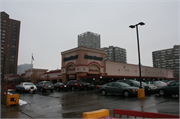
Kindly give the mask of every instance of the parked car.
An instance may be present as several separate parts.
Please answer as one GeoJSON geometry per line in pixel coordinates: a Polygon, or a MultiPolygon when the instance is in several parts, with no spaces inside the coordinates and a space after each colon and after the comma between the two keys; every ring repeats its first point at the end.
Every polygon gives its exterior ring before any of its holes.
{"type": "Polygon", "coordinates": [[[141,83],[145,83],[150,87],[151,91],[151,92],[155,92],[154,91],[157,87],[154,83],[153,81],[145,81],[147,82],[143,82],[141,83]]]}
{"type": "Polygon", "coordinates": [[[90,90],[88,89],[93,90],[95,88],[94,84],[89,83],[85,82],[83,82],[84,86],[85,91],[86,90],[90,90]]]}
{"type": "Polygon", "coordinates": [[[81,90],[84,89],[84,85],[82,81],[75,80],[71,80],[67,82],[67,84],[71,90],[76,90],[77,89],[81,90]]]}
{"type": "Polygon", "coordinates": [[[166,83],[170,81],[171,80],[161,80],[161,81],[166,83]]]}
{"type": "Polygon", "coordinates": [[[110,82],[103,85],[101,85],[99,91],[100,91],[102,95],[111,94],[119,94],[124,96],[127,97],[131,95],[137,95],[137,90],[139,89],[138,87],[134,87],[127,84],[128,83],[120,82],[110,82]]]}
{"type": "Polygon", "coordinates": [[[151,88],[151,92],[154,92],[155,89],[157,89],[157,87],[162,86],[166,86],[167,84],[167,83],[160,81],[146,81],[146,82],[149,86],[151,88]]]}
{"type": "Polygon", "coordinates": [[[52,93],[54,91],[54,87],[52,83],[49,81],[40,81],[40,82],[36,84],[38,91],[39,89],[42,93],[43,92],[47,90],[50,90],[52,93]]]}
{"type": "Polygon", "coordinates": [[[157,92],[160,96],[171,95],[179,95],[179,81],[174,81],[172,82],[171,82],[167,85],[166,86],[162,86],[158,87],[155,91],[156,94],[157,92]]]}
{"type": "MultiPolygon", "coordinates": [[[[117,82],[124,82],[130,85],[130,86],[139,87],[140,87],[140,82],[135,80],[127,79],[125,80],[117,80],[117,82]]],[[[145,93],[149,93],[151,90],[149,86],[145,83],[142,82],[142,89],[143,87],[145,89],[145,93]]]]}
{"type": "Polygon", "coordinates": [[[17,92],[18,91],[25,92],[29,92],[30,91],[34,93],[36,92],[37,88],[32,82],[24,82],[20,83],[20,84],[15,86],[15,91],[17,92]]]}
{"type": "Polygon", "coordinates": [[[54,89],[58,91],[63,90],[69,91],[67,90],[69,90],[69,86],[68,85],[61,82],[58,82],[54,84],[54,89]]]}

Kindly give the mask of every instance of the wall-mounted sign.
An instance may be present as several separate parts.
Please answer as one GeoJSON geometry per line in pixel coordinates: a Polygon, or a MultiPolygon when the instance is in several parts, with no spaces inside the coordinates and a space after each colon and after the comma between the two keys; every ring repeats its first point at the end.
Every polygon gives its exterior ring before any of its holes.
{"type": "Polygon", "coordinates": [[[68,69],[68,71],[75,71],[75,68],[71,69],[68,69]]]}
{"type": "Polygon", "coordinates": [[[89,69],[90,72],[98,72],[98,70],[96,69],[89,69]]]}
{"type": "Polygon", "coordinates": [[[76,56],[71,56],[66,58],[66,56],[63,60],[63,61],[74,60],[74,59],[78,59],[78,55],[74,55],[76,56]]]}
{"type": "Polygon", "coordinates": [[[87,59],[98,60],[102,61],[104,59],[101,57],[94,56],[84,55],[84,58],[87,59]]]}

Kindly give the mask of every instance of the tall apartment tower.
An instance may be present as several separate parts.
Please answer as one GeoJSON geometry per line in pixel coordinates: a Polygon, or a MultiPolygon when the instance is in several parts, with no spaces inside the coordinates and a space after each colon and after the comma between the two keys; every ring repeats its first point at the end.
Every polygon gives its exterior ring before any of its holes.
{"type": "Polygon", "coordinates": [[[83,33],[79,35],[78,36],[78,47],[81,46],[95,49],[99,49],[100,47],[100,35],[95,33],[90,32],[87,32],[83,33]]]}
{"type": "Polygon", "coordinates": [[[180,49],[180,45],[174,45],[174,47],[172,48],[163,50],[155,51],[152,52],[153,62],[153,67],[159,68],[163,68],[170,69],[174,70],[174,77],[177,78],[179,77],[179,60],[180,62],[179,58],[180,52],[179,53],[180,49]]]}
{"type": "Polygon", "coordinates": [[[127,63],[126,54],[126,49],[125,49],[118,47],[111,46],[102,48],[101,49],[105,51],[106,51],[105,60],[110,61],[116,62],[127,63]]]}
{"type": "Polygon", "coordinates": [[[12,19],[10,19],[8,14],[4,12],[0,12],[1,16],[1,49],[1,79],[3,79],[5,74],[17,74],[17,70],[18,56],[19,43],[20,29],[20,21],[12,19]]]}

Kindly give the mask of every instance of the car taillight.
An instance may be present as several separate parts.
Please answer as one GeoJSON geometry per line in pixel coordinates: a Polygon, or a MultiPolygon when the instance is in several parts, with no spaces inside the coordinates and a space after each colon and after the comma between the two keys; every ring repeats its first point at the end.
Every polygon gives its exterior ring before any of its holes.
{"type": "Polygon", "coordinates": [[[64,86],[59,86],[62,88],[64,86]]]}
{"type": "Polygon", "coordinates": [[[44,84],[43,86],[48,86],[44,84]]]}
{"type": "Polygon", "coordinates": [[[89,85],[88,85],[89,87],[91,86],[89,85]]]}
{"type": "Polygon", "coordinates": [[[68,87],[69,87],[69,86],[68,85],[68,87]]]}

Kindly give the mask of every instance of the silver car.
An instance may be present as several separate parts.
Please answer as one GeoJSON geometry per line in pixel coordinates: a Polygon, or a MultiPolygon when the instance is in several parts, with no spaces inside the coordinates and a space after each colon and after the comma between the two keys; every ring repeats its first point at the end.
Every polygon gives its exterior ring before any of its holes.
{"type": "MultiPolygon", "coordinates": [[[[160,81],[147,81],[146,83],[148,84],[151,89],[151,90],[153,93],[155,89],[156,91],[157,87],[164,86],[168,85],[167,84],[167,83],[160,81]]],[[[143,81],[143,83],[144,83],[144,82],[143,81]]]]}
{"type": "Polygon", "coordinates": [[[111,94],[117,94],[122,95],[126,97],[130,96],[131,95],[137,95],[137,90],[139,89],[138,87],[134,87],[127,84],[128,83],[120,82],[110,82],[108,83],[100,86],[99,92],[100,91],[102,95],[111,94]]]}
{"type": "Polygon", "coordinates": [[[26,92],[31,92],[35,93],[37,91],[37,87],[31,82],[24,82],[20,83],[20,84],[15,86],[16,93],[17,91],[26,92]]]}

